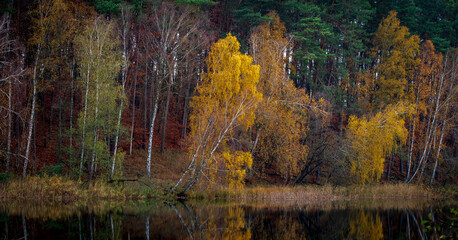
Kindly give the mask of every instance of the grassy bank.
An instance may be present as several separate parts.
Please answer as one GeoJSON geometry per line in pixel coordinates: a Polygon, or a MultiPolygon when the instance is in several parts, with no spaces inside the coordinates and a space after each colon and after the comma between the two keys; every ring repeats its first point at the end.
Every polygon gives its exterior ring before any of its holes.
{"type": "Polygon", "coordinates": [[[69,202],[86,201],[109,200],[129,200],[152,199],[159,199],[165,196],[159,191],[164,187],[160,184],[156,183],[146,183],[143,181],[124,183],[109,183],[101,180],[97,181],[89,187],[85,182],[77,181],[61,176],[48,176],[30,176],[25,179],[19,178],[15,178],[0,184],[0,200],[7,200],[30,201],[50,201],[69,202]]]}
{"type": "Polygon", "coordinates": [[[373,199],[432,199],[453,197],[453,193],[442,190],[438,190],[427,187],[415,185],[408,185],[400,183],[398,184],[380,184],[361,186],[332,186],[328,185],[322,186],[311,185],[290,187],[288,186],[258,186],[248,187],[241,190],[232,191],[228,190],[202,191],[193,191],[189,193],[188,198],[199,200],[215,200],[253,202],[268,202],[273,203],[289,201],[300,201],[304,202],[321,201],[350,200],[373,199]]]}
{"type": "MultiPolygon", "coordinates": [[[[346,200],[377,199],[425,199],[452,198],[458,196],[458,191],[456,187],[445,189],[436,189],[415,185],[400,184],[378,184],[362,186],[333,186],[329,185],[319,186],[315,185],[295,186],[252,186],[236,191],[227,189],[217,190],[197,190],[187,193],[186,198],[192,200],[217,201],[221,200],[226,201],[251,202],[280,203],[287,201],[304,202],[346,200]]],[[[109,200],[139,200],[154,199],[160,201],[174,198],[174,196],[166,193],[171,184],[143,179],[134,182],[112,183],[100,180],[89,187],[86,183],[59,176],[43,176],[30,176],[25,179],[15,178],[0,184],[0,200],[36,201],[52,201],[67,202],[109,200]]]]}

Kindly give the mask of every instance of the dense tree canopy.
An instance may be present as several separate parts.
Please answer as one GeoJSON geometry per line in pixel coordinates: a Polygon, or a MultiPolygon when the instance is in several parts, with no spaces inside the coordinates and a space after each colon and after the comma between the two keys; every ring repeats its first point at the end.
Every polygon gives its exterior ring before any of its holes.
{"type": "Polygon", "coordinates": [[[81,180],[116,178],[126,176],[154,181],[161,167],[157,161],[173,153],[184,153],[172,161],[186,166],[176,179],[167,179],[173,190],[188,190],[195,186],[216,188],[223,187],[239,188],[247,183],[267,182],[279,184],[322,183],[345,183],[349,173],[357,183],[395,180],[416,183],[455,183],[458,176],[456,164],[456,119],[457,28],[458,4],[454,1],[389,0],[385,1],[353,0],[318,0],[308,1],[286,0],[248,0],[240,1],[218,0],[30,0],[24,1],[2,0],[0,6],[0,168],[9,174],[58,174],[81,180]]]}

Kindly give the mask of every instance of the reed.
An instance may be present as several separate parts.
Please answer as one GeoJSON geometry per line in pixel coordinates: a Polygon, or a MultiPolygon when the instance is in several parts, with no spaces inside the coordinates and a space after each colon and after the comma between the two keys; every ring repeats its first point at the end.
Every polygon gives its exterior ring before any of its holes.
{"type": "Polygon", "coordinates": [[[224,189],[204,191],[192,191],[187,198],[201,200],[215,200],[238,201],[270,202],[295,201],[347,200],[366,199],[413,199],[417,198],[430,199],[442,197],[442,194],[430,188],[414,185],[408,185],[400,183],[398,184],[387,184],[356,186],[333,186],[329,185],[319,186],[315,185],[295,186],[257,186],[249,187],[239,190],[234,190],[224,189]]]}
{"type": "Polygon", "coordinates": [[[83,182],[74,180],[61,176],[30,176],[25,179],[17,178],[4,183],[0,184],[0,199],[5,200],[45,201],[53,201],[70,202],[84,200],[114,200],[137,199],[143,198],[144,196],[140,194],[136,194],[131,192],[127,193],[124,186],[109,184],[104,181],[98,181],[89,187],[85,184],[83,182]]]}

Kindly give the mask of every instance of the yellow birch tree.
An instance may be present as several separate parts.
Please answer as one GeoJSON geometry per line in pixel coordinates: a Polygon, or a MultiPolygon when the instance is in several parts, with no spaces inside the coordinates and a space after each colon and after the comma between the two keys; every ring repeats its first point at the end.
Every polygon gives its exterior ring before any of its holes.
{"type": "Polygon", "coordinates": [[[393,105],[388,105],[385,109],[369,119],[352,116],[349,119],[349,123],[347,127],[347,134],[348,146],[347,156],[350,162],[350,171],[356,177],[356,181],[360,184],[364,184],[367,182],[375,182],[379,180],[383,171],[385,156],[391,153],[393,147],[406,142],[408,133],[405,127],[404,115],[413,113],[412,106],[403,102],[393,105]]]}
{"type": "Polygon", "coordinates": [[[191,144],[189,149],[190,163],[184,174],[172,189],[173,192],[187,176],[187,181],[184,185],[183,193],[190,189],[203,174],[208,180],[213,181],[212,177],[219,168],[224,170],[231,186],[242,187],[242,181],[245,175],[244,168],[251,166],[252,159],[249,154],[234,151],[227,146],[226,142],[232,131],[236,128],[248,129],[254,122],[256,106],[262,98],[262,94],[258,92],[256,86],[259,79],[259,66],[252,64],[253,60],[250,56],[240,53],[240,44],[234,35],[228,34],[227,38],[221,39],[213,44],[206,62],[207,66],[207,72],[202,74],[202,81],[196,89],[197,93],[193,98],[190,104],[192,111],[190,118],[190,126],[191,130],[190,137],[191,144]]]}

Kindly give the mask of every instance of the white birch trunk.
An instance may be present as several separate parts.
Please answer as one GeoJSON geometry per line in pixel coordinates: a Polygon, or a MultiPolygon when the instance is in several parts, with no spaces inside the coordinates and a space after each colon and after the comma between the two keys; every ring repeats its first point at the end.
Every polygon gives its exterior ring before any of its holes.
{"type": "Polygon", "coordinates": [[[111,169],[110,180],[112,180],[114,176],[114,172],[116,161],[117,152],[121,120],[123,107],[124,103],[125,91],[125,86],[127,79],[128,62],[127,55],[128,54],[127,49],[127,33],[129,25],[128,18],[129,16],[125,12],[127,7],[122,7],[122,31],[123,51],[123,55],[122,78],[122,97],[119,109],[118,115],[117,126],[116,130],[115,143],[113,155],[112,165],[111,169]]]}
{"type": "Polygon", "coordinates": [[[154,128],[156,116],[157,114],[158,106],[160,91],[160,80],[159,82],[158,80],[156,97],[154,105],[152,120],[151,118],[150,132],[148,144],[147,166],[147,174],[149,180],[151,177],[151,162],[152,148],[154,132],[154,128]]]}
{"type": "Polygon", "coordinates": [[[37,54],[35,60],[34,68],[33,73],[33,91],[32,102],[31,113],[29,123],[29,128],[27,142],[25,157],[22,176],[25,180],[27,170],[27,166],[29,161],[30,149],[32,135],[34,123],[35,109],[36,102],[37,88],[37,78],[36,74],[38,65],[39,56],[41,52],[41,44],[38,44],[37,54]]]}
{"type": "Polygon", "coordinates": [[[84,159],[85,145],[85,137],[86,123],[87,115],[88,95],[89,88],[90,74],[90,66],[88,63],[87,70],[87,79],[86,83],[85,100],[85,104],[83,118],[82,136],[81,149],[80,165],[79,174],[79,179],[81,179],[83,163],[84,159]]]}
{"type": "MultiPolygon", "coordinates": [[[[409,183],[411,182],[418,172],[418,171],[426,159],[427,153],[429,152],[430,142],[432,138],[435,131],[433,132],[433,128],[435,130],[435,125],[436,117],[438,112],[440,99],[441,98],[442,88],[444,81],[445,76],[445,72],[447,68],[447,60],[444,65],[439,87],[439,92],[438,90],[436,101],[435,108],[433,116],[433,119],[429,128],[429,132],[426,139],[425,146],[424,150],[416,170],[415,171],[412,175],[408,182],[409,183]]],[[[417,185],[420,181],[420,178],[418,178],[417,183],[417,185]]]]}

